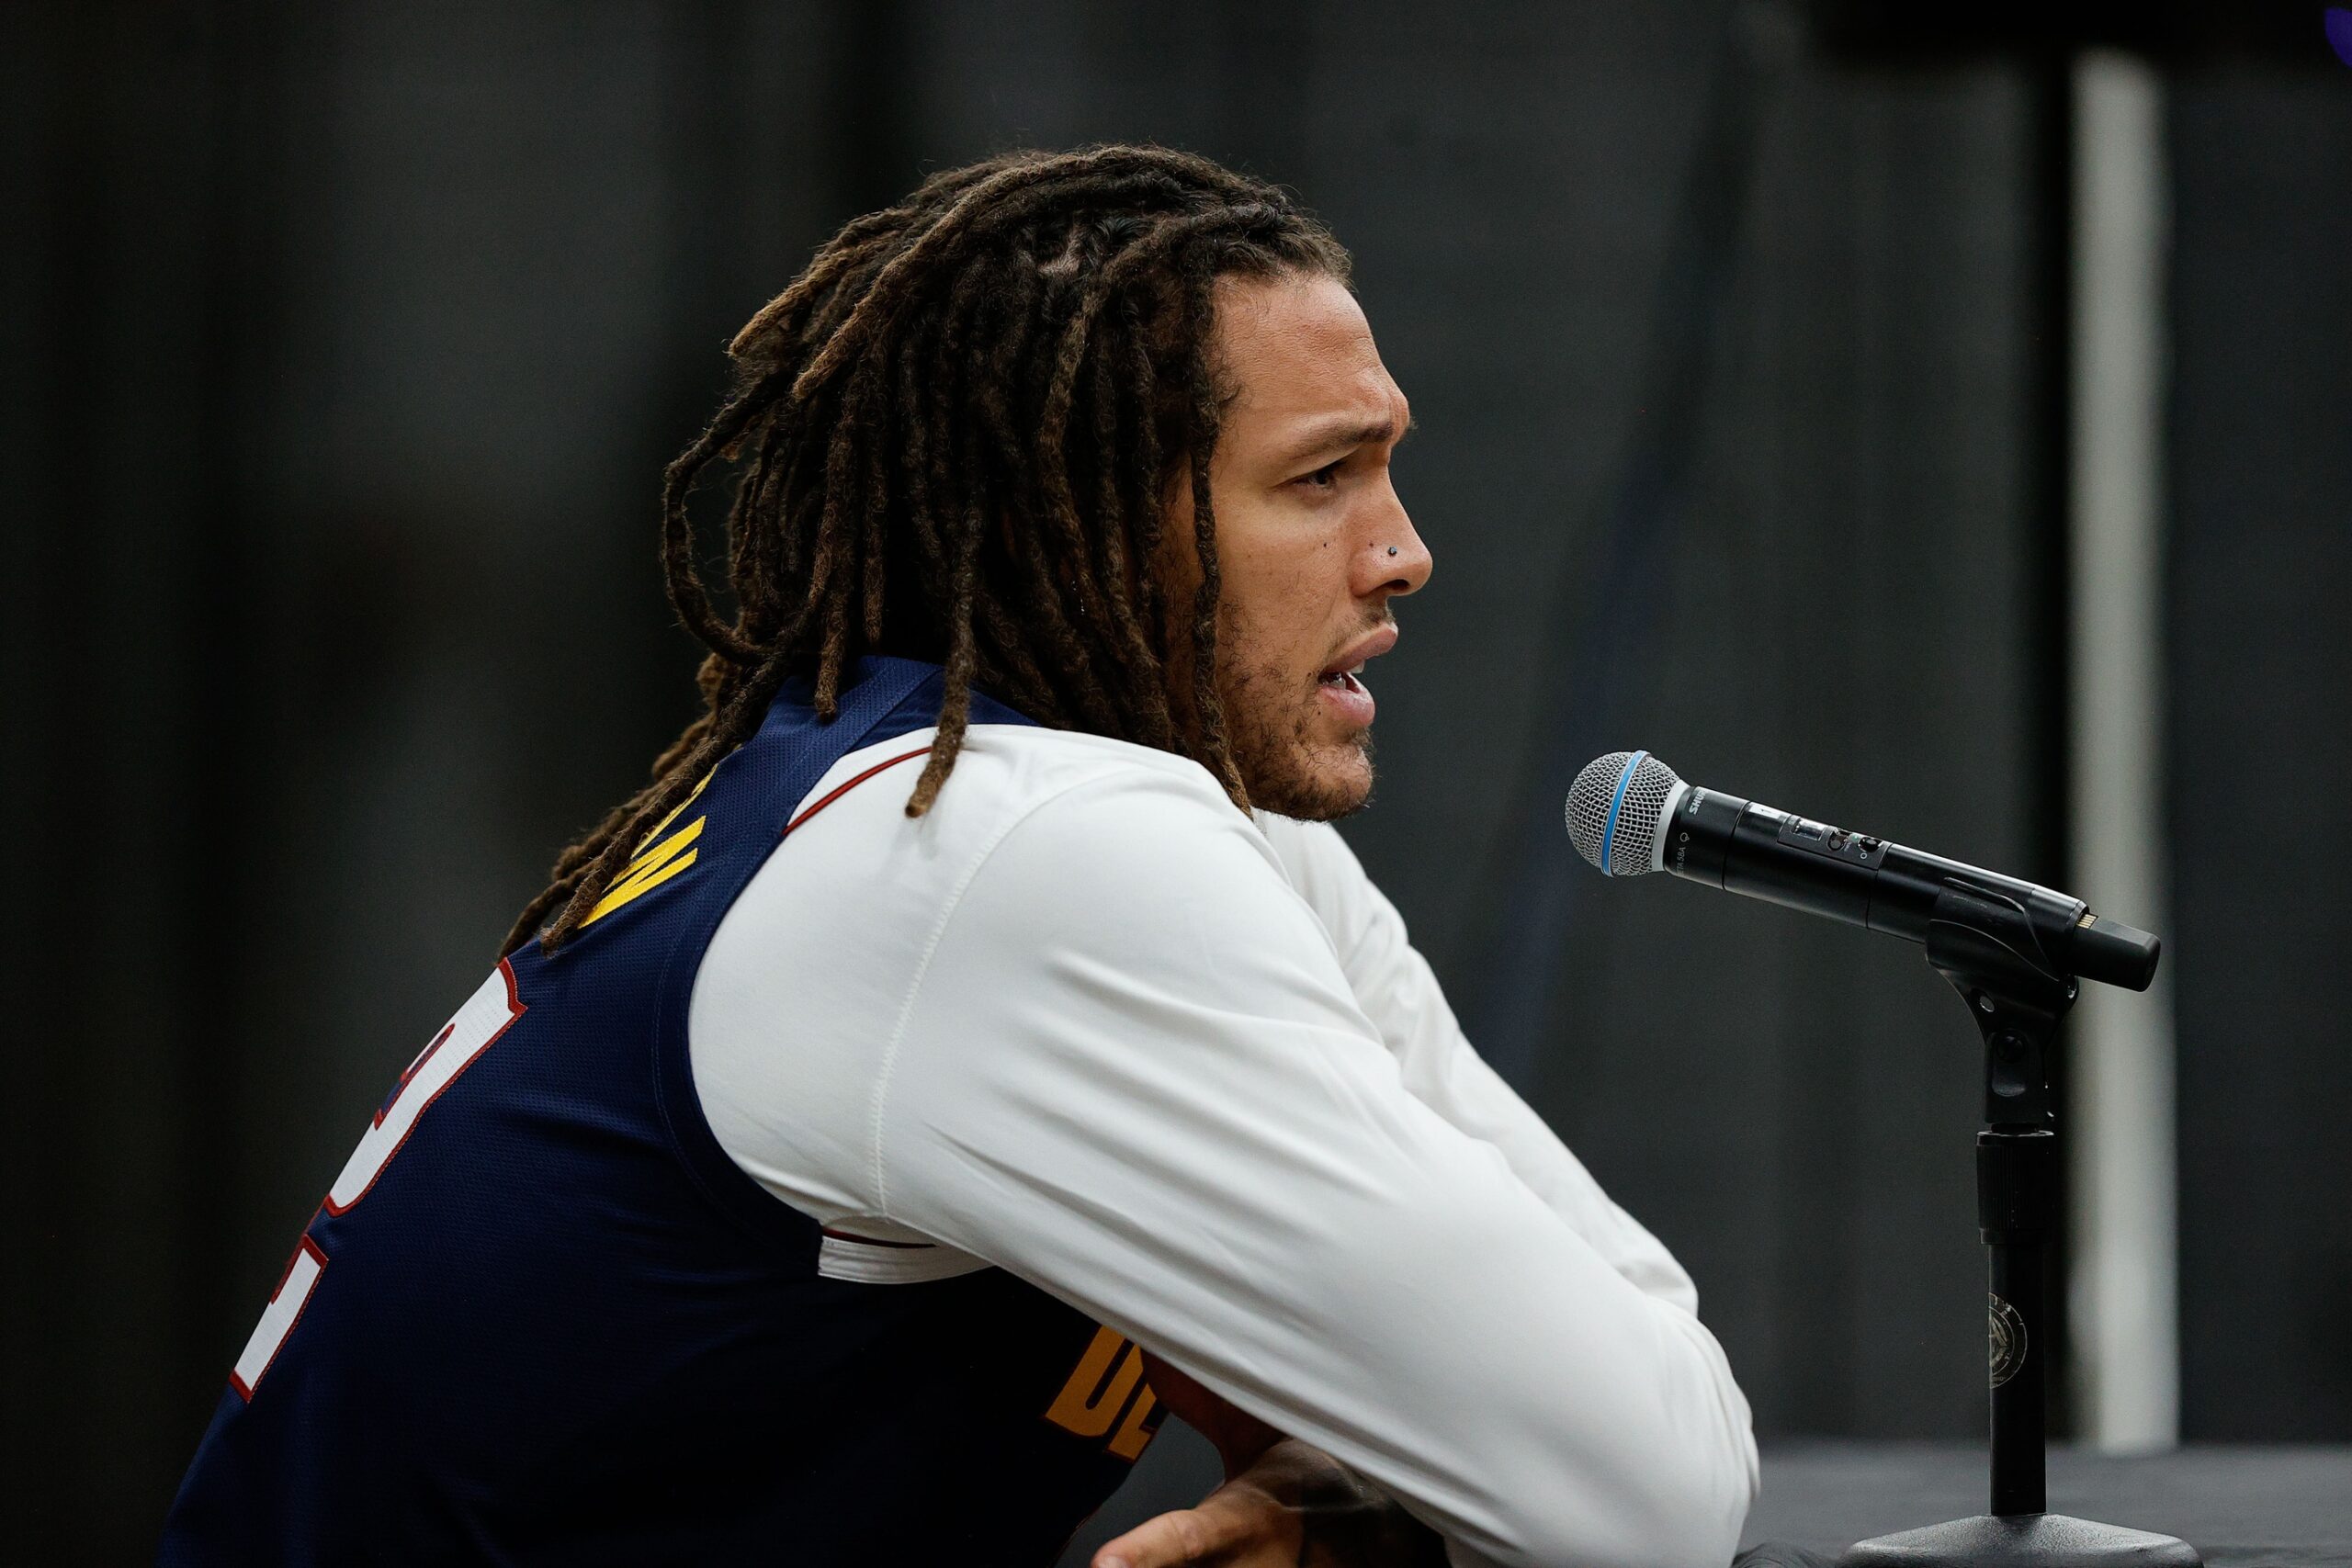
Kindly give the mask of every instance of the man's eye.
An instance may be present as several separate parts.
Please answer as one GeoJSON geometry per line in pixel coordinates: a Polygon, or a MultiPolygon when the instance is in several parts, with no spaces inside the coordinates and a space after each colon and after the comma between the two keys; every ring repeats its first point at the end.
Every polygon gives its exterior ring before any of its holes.
{"type": "Polygon", "coordinates": [[[1317,488],[1328,488],[1336,484],[1339,470],[1345,459],[1342,457],[1299,478],[1295,482],[1317,488]]]}

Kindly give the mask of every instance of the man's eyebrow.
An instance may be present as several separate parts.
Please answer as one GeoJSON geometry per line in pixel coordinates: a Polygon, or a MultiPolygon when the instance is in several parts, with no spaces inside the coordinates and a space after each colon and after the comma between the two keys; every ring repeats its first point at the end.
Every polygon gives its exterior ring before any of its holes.
{"type": "Polygon", "coordinates": [[[1319,453],[1374,443],[1401,441],[1417,427],[1417,421],[1408,415],[1403,431],[1396,431],[1394,420],[1386,417],[1367,420],[1352,415],[1335,416],[1310,425],[1283,449],[1281,463],[1297,462],[1319,453]]]}

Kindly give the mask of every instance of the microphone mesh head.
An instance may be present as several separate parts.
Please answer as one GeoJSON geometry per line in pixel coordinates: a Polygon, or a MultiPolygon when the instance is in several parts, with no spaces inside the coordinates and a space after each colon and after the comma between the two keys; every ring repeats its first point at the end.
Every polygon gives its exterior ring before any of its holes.
{"type": "Polygon", "coordinates": [[[1608,874],[1617,876],[1642,874],[1654,869],[1654,852],[1662,813],[1679,778],[1668,767],[1645,752],[1618,751],[1598,758],[1583,769],[1573,784],[1566,807],[1566,825],[1575,846],[1585,860],[1608,874]]]}

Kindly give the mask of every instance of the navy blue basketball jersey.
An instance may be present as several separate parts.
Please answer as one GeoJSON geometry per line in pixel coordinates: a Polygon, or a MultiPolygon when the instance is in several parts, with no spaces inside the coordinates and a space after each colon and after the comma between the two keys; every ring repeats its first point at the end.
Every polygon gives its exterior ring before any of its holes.
{"type": "MultiPolygon", "coordinates": [[[[723,1152],[700,1111],[687,1054],[687,1008],[700,961],[723,915],[771,853],[786,852],[795,810],[841,757],[933,724],[944,687],[934,665],[865,659],[831,724],[817,719],[806,683],[787,684],[762,725],[643,845],[576,936],[550,957],[529,943],[508,956],[402,1074],[307,1229],[224,1394],[170,1513],[160,1561],[177,1565],[417,1564],[1047,1563],[1125,1474],[1165,1414],[1144,1381],[1137,1348],[1045,1292],[996,1269],[910,1285],[854,1282],[820,1274],[820,1226],[755,1184],[723,1152]]],[[[975,722],[1027,722],[975,693],[975,722]]]]}

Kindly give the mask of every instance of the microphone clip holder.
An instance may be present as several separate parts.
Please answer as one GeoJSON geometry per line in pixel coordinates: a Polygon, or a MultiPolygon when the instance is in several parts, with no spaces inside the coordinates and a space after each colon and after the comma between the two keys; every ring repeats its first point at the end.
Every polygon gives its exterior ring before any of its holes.
{"type": "Polygon", "coordinates": [[[1999,892],[1956,878],[1946,878],[1934,905],[1925,942],[1927,961],[1963,998],[1986,1048],[1984,1120],[1988,1126],[2051,1131],[2056,1115],[2049,1083],[2049,1055],[2058,1026],[2078,994],[2079,983],[2051,962],[2025,907],[1999,892]]]}
{"type": "Polygon", "coordinates": [[[2027,908],[1998,890],[1957,876],[1945,878],[1933,907],[1925,943],[1927,961],[1963,998],[1985,1046],[1984,1128],[1976,1134],[1978,1224],[1988,1257],[1987,1368],[1990,1411],[1990,1506],[1988,1514],[1860,1541],[1840,1558],[1840,1568],[2201,1568],[2199,1553],[2177,1539],[2046,1512],[2046,1377],[2049,1362],[2047,1244],[2057,1199],[2059,1143],[2049,1066],[2056,1031],[2078,994],[2078,979],[2053,962],[2027,908]]]}

